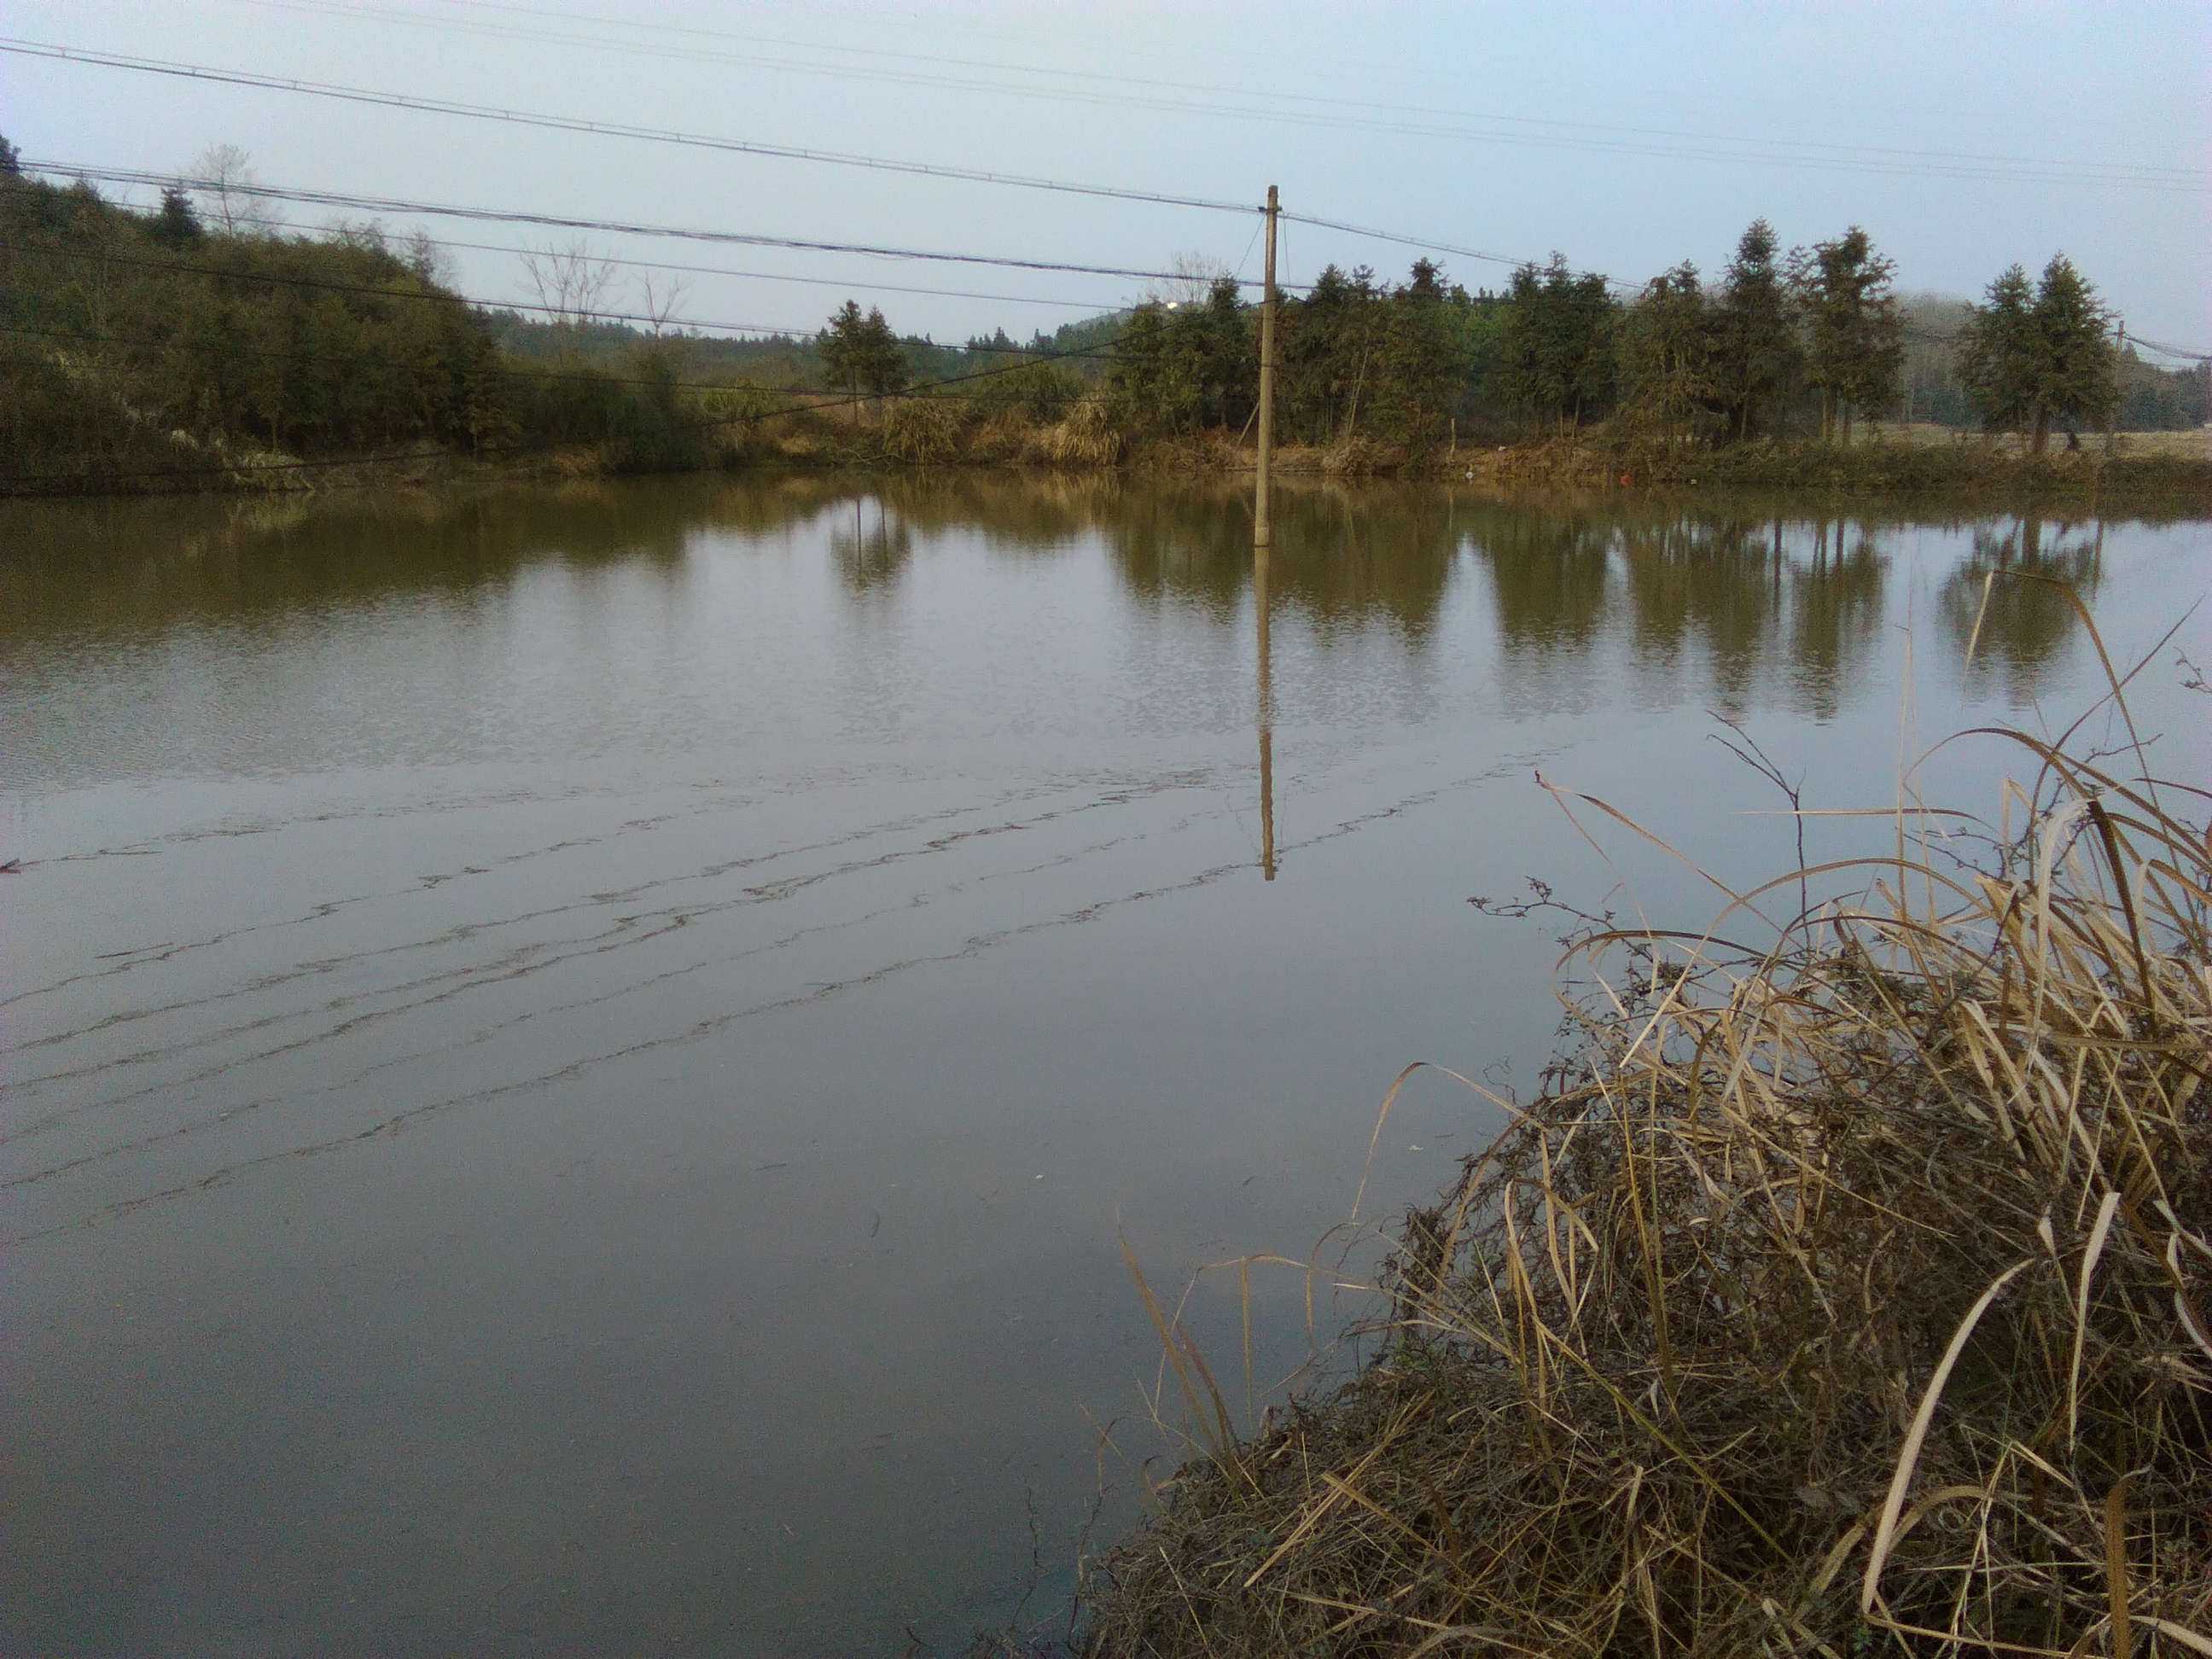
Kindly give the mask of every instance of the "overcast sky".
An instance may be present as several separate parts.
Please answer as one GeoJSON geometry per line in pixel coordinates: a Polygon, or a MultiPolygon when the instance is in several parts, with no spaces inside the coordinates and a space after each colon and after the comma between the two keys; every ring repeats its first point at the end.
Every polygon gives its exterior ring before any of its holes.
{"type": "MultiPolygon", "coordinates": [[[[1686,258],[1714,273],[1754,215],[1796,245],[1861,224],[1897,263],[1900,287],[1976,295],[2002,267],[2069,252],[2142,337],[2212,350],[2212,12],[2204,4],[1395,5],[668,3],[493,3],[488,0],[234,0],[135,5],[102,0],[9,0],[0,30],[12,39],[660,129],[1255,204],[1278,183],[1285,209],[1517,259],[1549,254],[1635,283],[1686,258]]],[[[1147,270],[1194,254],[1256,277],[1255,217],[934,179],[359,105],[0,53],[0,126],[28,159],[87,166],[177,171],[214,142],[244,146],[265,182],[422,202],[1147,270]]],[[[953,340],[1001,325],[1018,336],[1127,301],[1146,285],[1129,278],[595,235],[598,253],[763,273],[692,276],[682,311],[699,321],[811,330],[850,291],[902,330],[953,340]]],[[[1283,276],[1303,281],[1329,259],[1400,277],[1417,250],[1289,224],[1283,276]]],[[[459,252],[461,285],[487,301],[531,297],[512,252],[459,252]]],[[[386,216],[392,228],[512,248],[547,242],[554,232],[386,216]]],[[[1509,268],[1455,253],[1441,262],[1469,287],[1500,284],[1509,268]]],[[[328,210],[293,207],[293,222],[312,228],[328,210]]]]}

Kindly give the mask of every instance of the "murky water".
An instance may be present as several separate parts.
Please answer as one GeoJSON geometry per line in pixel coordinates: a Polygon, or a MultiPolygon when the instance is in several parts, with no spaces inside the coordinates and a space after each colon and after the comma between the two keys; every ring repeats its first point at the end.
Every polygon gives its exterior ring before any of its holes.
{"type": "MultiPolygon", "coordinates": [[[[1157,1351],[1116,1240],[1167,1290],[1210,1259],[1306,1249],[1350,1207],[1382,1091],[1413,1058],[1527,1090],[1552,1042],[1551,927],[1489,919],[1465,902],[1538,876],[1582,904],[1702,921],[1714,890],[1586,811],[1602,858],[1535,778],[1604,796],[1730,880],[1784,868],[1795,842],[1774,793],[1711,739],[1729,715],[1827,807],[1893,801],[1902,755],[1956,727],[1999,717],[2063,726],[2100,685],[2095,649],[2059,589],[1989,570],[2063,576],[2130,664],[2212,587],[2209,526],[1826,512],[1802,502],[1503,506],[1419,489],[1291,491],[1279,506],[1262,676],[1244,504],[1233,491],[951,483],[672,484],[374,502],[15,507],[0,514],[0,844],[6,1095],[0,1233],[6,1404],[0,1641],[26,1655],[635,1651],[889,1653],[1060,1595],[1104,1470],[1103,1528],[1126,1524],[1157,1351]]],[[[1422,1075],[1380,1138],[1370,1210],[1426,1194],[1497,1120],[1455,1084],[1422,1075]]],[[[2212,661],[2202,611],[2143,670],[2134,705],[2172,772],[2204,775],[2203,713],[2173,654],[2212,661]]],[[[1253,1277],[1255,1389],[1304,1354],[1304,1283],[1285,1271],[1253,1277]]],[[[1193,1316],[1243,1405],[1242,1318],[1232,1279],[1211,1279],[1193,1316]]],[[[1980,808],[2011,756],[1986,743],[1948,750],[1933,791],[1980,808]]],[[[1814,823],[1814,857],[1874,830],[1833,818],[1814,823]]]]}

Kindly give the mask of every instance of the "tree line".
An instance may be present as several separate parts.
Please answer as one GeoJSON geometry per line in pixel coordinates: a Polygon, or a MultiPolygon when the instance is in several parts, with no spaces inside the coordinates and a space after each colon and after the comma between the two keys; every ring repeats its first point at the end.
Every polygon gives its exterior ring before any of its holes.
{"type": "MultiPolygon", "coordinates": [[[[1428,450],[1459,430],[1572,433],[1602,420],[1634,430],[1723,444],[1788,435],[1850,443],[1856,426],[1900,412],[1909,334],[1918,331],[1894,285],[1894,267],[1860,228],[1787,253],[1762,219],[1749,226],[1717,282],[1685,262],[1627,295],[1603,276],[1571,269],[1562,256],[1518,269],[1504,291],[1468,293],[1423,259],[1401,285],[1378,284],[1371,270],[1327,268],[1307,292],[1279,301],[1277,422],[1289,441],[1328,445],[1368,438],[1428,450]]],[[[2086,278],[2061,254],[2033,282],[2014,266],[1936,338],[1952,406],[1921,410],[2020,434],[2039,453],[2054,428],[2097,427],[2124,412],[2145,425],[2193,424],[2207,416],[2204,373],[2160,376],[2115,347],[2110,317],[2086,278]],[[2163,405],[2122,404],[2124,390],[2151,380],[2169,383],[2163,405]]],[[[1147,302],[1129,314],[1106,379],[1109,395],[1132,429],[1159,435],[1244,424],[1257,398],[1257,309],[1224,277],[1197,303],[1147,302]]]]}
{"type": "Polygon", "coordinates": [[[313,235],[288,234],[269,220],[223,212],[224,196],[172,186],[150,212],[112,204],[85,181],[56,185],[24,175],[13,148],[0,137],[0,471],[37,485],[181,472],[230,464],[253,449],[313,457],[422,443],[470,453],[572,444],[605,445],[623,464],[642,466],[698,465],[708,453],[678,390],[680,360],[672,348],[646,339],[613,362],[559,351],[543,367],[520,365],[501,347],[498,324],[441,281],[435,249],[425,240],[395,246],[374,225],[337,225],[313,235]]]}
{"type": "MultiPolygon", "coordinates": [[[[1081,416],[1082,454],[1119,453],[1131,442],[1249,428],[1257,400],[1259,309],[1235,280],[1197,273],[1182,291],[1017,343],[1002,331],[951,346],[896,332],[881,312],[848,300],[812,337],[714,342],[670,330],[673,295],[647,291],[649,333],[620,325],[603,301],[617,267],[571,249],[534,263],[547,321],[473,306],[446,280],[438,248],[423,237],[397,244],[373,224],[291,234],[258,206],[241,151],[211,151],[208,179],[168,188],[150,210],[110,203],[88,184],[33,179],[0,137],[0,470],[20,480],[111,477],[224,465],[252,450],[319,457],[421,444],[478,454],[586,445],[619,469],[696,467],[742,453],[725,434],[794,404],[896,404],[875,423],[887,454],[934,459],[981,420],[1047,428],[1081,416]]],[[[2016,266],[1932,329],[1895,292],[1893,266],[1860,228],[1787,254],[1765,222],[1753,222],[1715,281],[1685,263],[1632,292],[1554,258],[1516,270],[1501,292],[1467,290],[1425,258],[1399,284],[1333,265],[1279,306],[1276,422],[1285,441],[1327,447],[1381,442],[1417,457],[1508,432],[1573,433],[1601,422],[1677,441],[1737,443],[1773,436],[1851,440],[1856,426],[1899,410],[2020,433],[2038,451],[2053,431],[2100,424],[2194,425],[2211,415],[2212,375],[2163,374],[2112,347],[2096,293],[2062,255],[2033,280],[2016,266]]]]}

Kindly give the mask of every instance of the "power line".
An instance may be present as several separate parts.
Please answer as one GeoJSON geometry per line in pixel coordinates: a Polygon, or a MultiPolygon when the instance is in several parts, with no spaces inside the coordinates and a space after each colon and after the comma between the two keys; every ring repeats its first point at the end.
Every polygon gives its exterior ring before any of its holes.
{"type": "MultiPolygon", "coordinates": [[[[1516,269],[1534,264],[1534,261],[1505,256],[1381,229],[1362,227],[1315,216],[1281,210],[1279,218],[1316,228],[1436,252],[1507,265],[1516,269]]],[[[1577,276],[1595,276],[1611,287],[1631,292],[1638,291],[1643,285],[1594,271],[1575,271],[1577,276]]]]}
{"type": "MultiPolygon", "coordinates": [[[[861,291],[957,298],[1045,307],[1105,314],[1121,308],[1117,303],[1060,300],[1019,295],[984,293],[813,276],[655,261],[611,255],[605,261],[628,268],[726,276],[861,291]]],[[[541,253],[544,250],[426,237],[432,246],[445,248],[526,256],[541,253]]]]}
{"type": "MultiPolygon", "coordinates": [[[[995,401],[987,394],[941,392],[940,388],[970,384],[1014,373],[1031,365],[1094,359],[1113,361],[1116,350],[1111,343],[1051,351],[1017,347],[988,349],[989,356],[1015,356],[1018,362],[915,383],[916,390],[958,400],[995,401]]],[[[601,385],[655,386],[711,392],[738,390],[738,381],[665,380],[620,374],[589,366],[564,369],[532,367],[507,358],[501,362],[501,372],[510,376],[537,380],[577,380],[601,385]]],[[[83,345],[115,344],[173,348],[181,343],[173,336],[149,333],[124,333],[111,330],[52,329],[0,323],[0,335],[61,340],[83,345]]],[[[245,355],[268,360],[300,362],[330,362],[342,356],[337,351],[301,349],[225,341],[225,356],[245,355]]],[[[777,387],[746,381],[745,389],[775,397],[826,400],[804,403],[771,413],[796,413],[845,402],[849,393],[793,386],[777,387]]],[[[969,354],[969,348],[939,348],[961,354],[969,354]]]]}
{"type": "MultiPolygon", "coordinates": [[[[1183,279],[1173,271],[772,236],[511,210],[471,208],[337,192],[233,184],[225,186],[234,194],[372,213],[411,214],[614,234],[665,238],[720,244],[782,247],[801,251],[858,254],[868,257],[1173,282],[1183,279]]],[[[42,160],[21,162],[26,169],[162,189],[179,182],[173,173],[101,167],[42,160]]]]}
{"type": "Polygon", "coordinates": [[[17,250],[21,254],[205,276],[249,285],[271,285],[459,307],[473,307],[481,311],[503,310],[539,313],[558,319],[574,319],[580,323],[616,322],[675,326],[778,338],[802,339],[812,331],[780,326],[673,318],[592,308],[588,310],[518,301],[487,301],[453,291],[366,283],[352,283],[284,273],[136,257],[100,250],[49,249],[17,250]]]}
{"type": "Polygon", "coordinates": [[[663,46],[503,23],[429,16],[376,6],[307,0],[251,0],[255,3],[326,16],[346,15],[501,39],[532,40],[684,61],[706,59],[841,79],[923,86],[1080,103],[1485,143],[1880,173],[2068,183],[2112,182],[2159,188],[2203,189],[2203,170],[2129,163],[2106,163],[1836,143],[1762,135],[1756,137],[1559,118],[1522,117],[1085,70],[1070,70],[624,20],[468,0],[471,8],[686,37],[686,44],[663,46]],[[868,69],[704,48],[695,42],[708,39],[895,62],[896,69],[868,69]],[[1064,84],[1041,88],[973,76],[975,70],[1051,78],[1064,84]],[[1069,82],[1155,89],[1141,94],[1087,90],[1069,82]],[[972,73],[955,76],[915,70],[915,64],[933,64],[972,73]],[[1247,101],[1225,104],[1162,94],[1206,94],[1247,101]],[[1485,131],[1467,123],[1522,131],[1485,131]],[[1408,118],[1433,116],[1451,125],[1408,118]]]}
{"type": "Polygon", "coordinates": [[[2160,355],[2191,359],[2200,362],[2212,362],[2212,354],[2166,345],[2147,340],[2131,333],[2123,336],[2127,342],[2145,347],[2160,355]]]}
{"type": "Polygon", "coordinates": [[[0,35],[0,52],[199,81],[287,92],[356,103],[530,127],[918,176],[1206,210],[1248,214],[1259,210],[1246,204],[1165,193],[750,141],[516,110],[80,49],[0,35]]]}

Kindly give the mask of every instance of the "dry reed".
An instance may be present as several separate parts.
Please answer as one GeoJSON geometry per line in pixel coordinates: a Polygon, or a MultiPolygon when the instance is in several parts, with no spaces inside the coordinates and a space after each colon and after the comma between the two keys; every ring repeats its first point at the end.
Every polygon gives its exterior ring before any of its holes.
{"type": "Polygon", "coordinates": [[[1746,1656],[2212,1654],[2212,860],[2200,787],[2154,781],[2139,748],[2100,759],[2010,732],[2033,780],[2008,790],[2017,835],[1910,807],[1886,856],[1789,875],[1736,902],[1705,936],[1588,928],[1569,951],[1576,1037],[1540,1093],[1438,1203],[1406,1217],[1386,1279],[1392,1304],[1376,1355],[1350,1383],[1187,1464],[1158,1516],[1091,1570],[1085,1650],[1096,1656],[1364,1655],[1746,1656]],[[1729,944],[1723,932],[1804,881],[1859,896],[1808,907],[1765,947],[1729,944]]]}

